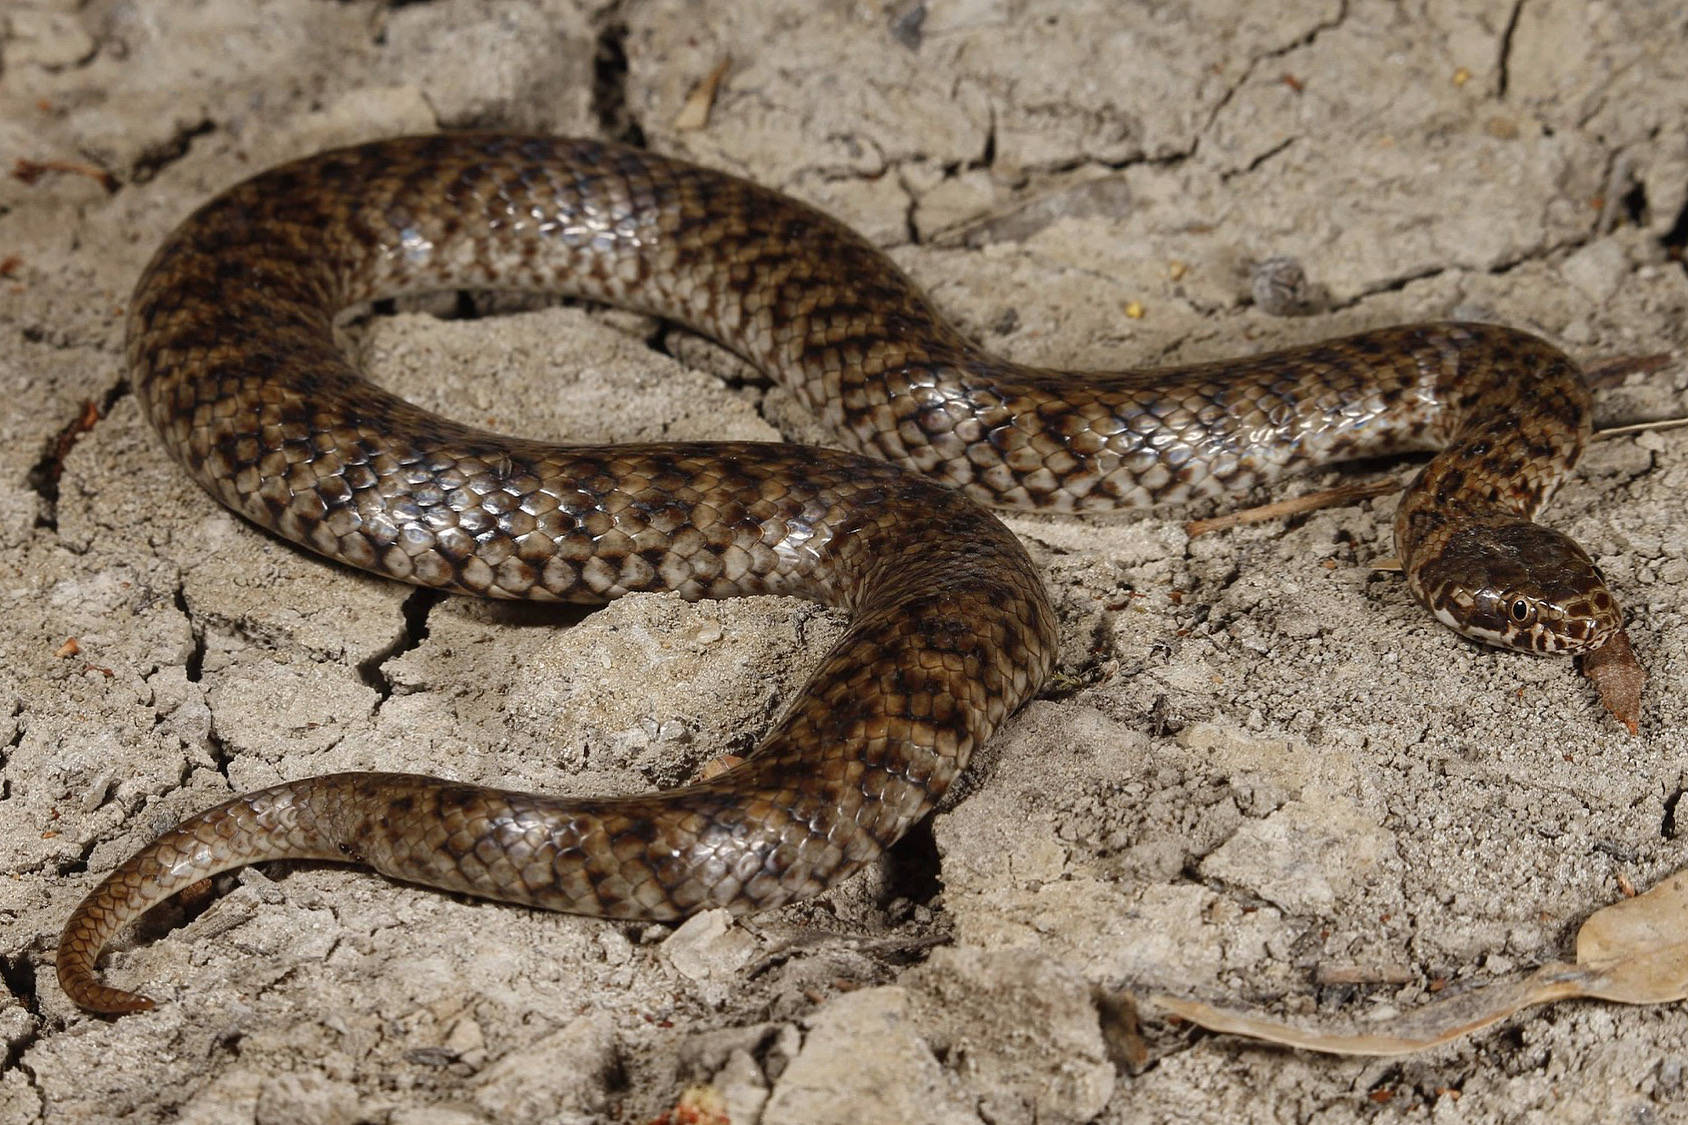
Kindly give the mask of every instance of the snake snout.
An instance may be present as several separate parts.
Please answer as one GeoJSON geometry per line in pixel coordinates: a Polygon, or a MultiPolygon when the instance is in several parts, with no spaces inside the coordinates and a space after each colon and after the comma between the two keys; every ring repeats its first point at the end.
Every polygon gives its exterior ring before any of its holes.
{"type": "Polygon", "coordinates": [[[1458,575],[1448,580],[1435,611],[1459,631],[1486,643],[1526,652],[1569,655],[1582,654],[1601,646],[1622,628],[1621,612],[1592,559],[1569,537],[1540,525],[1521,520],[1472,528],[1463,542],[1449,545],[1461,562],[1458,575]]]}

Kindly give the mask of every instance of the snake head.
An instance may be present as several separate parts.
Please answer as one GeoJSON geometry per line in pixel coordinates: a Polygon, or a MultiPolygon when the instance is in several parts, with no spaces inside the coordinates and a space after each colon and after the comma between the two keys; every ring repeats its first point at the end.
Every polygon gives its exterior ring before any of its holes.
{"type": "Polygon", "coordinates": [[[1448,537],[1441,551],[1423,561],[1414,592],[1439,620],[1466,636],[1493,645],[1531,653],[1577,655],[1597,649],[1622,628],[1622,613],[1590,556],[1568,536],[1534,523],[1519,519],[1466,525],[1448,537]]]}

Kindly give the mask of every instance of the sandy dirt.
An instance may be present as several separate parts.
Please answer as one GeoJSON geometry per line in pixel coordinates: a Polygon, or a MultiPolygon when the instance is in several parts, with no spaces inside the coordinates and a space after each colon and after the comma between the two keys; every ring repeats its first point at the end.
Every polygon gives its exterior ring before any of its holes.
{"type": "MultiPolygon", "coordinates": [[[[1688,430],[1598,442],[1548,517],[1591,549],[1627,609],[1634,646],[1652,675],[1639,738],[1610,721],[1573,665],[1480,649],[1431,622],[1385,572],[1392,497],[1190,540],[1176,512],[1097,520],[1009,517],[1045,571],[1063,617],[1060,674],[979,756],[945,807],[878,866],[815,901],[743,920],[624,926],[460,900],[330,866],[284,865],[227,877],[214,898],[160,911],[107,958],[111,977],[161,1000],[157,1011],[108,1022],[72,1009],[50,969],[58,927],[99,875],[177,819],[238,791],[324,770],[391,767],[570,793],[628,792],[683,782],[714,756],[751,747],[840,625],[837,615],[796,602],[633,599],[593,612],[550,613],[437,598],[332,566],[244,525],[188,483],[155,444],[124,379],[121,314],[138,270],[167,229],[212,192],[272,163],[344,141],[484,125],[623,137],[742,173],[828,207],[885,246],[970,333],[1017,359],[1102,368],[1224,356],[1422,317],[1488,318],[1540,332],[1584,360],[1668,351],[1676,362],[1603,395],[1603,420],[1673,415],[1688,407],[1688,13],[1646,0],[1322,0],[1135,3],[457,0],[11,0],[0,12],[0,991],[0,1122],[650,1122],[699,1081],[725,1094],[733,1123],[1688,1120],[1688,1012],[1563,1004],[1407,1061],[1329,1060],[1149,1020],[1133,1040],[1120,995],[1153,988],[1305,1016],[1379,1016],[1559,957],[1588,913],[1683,866],[1688,706],[1688,430]],[[688,93],[725,58],[732,64],[704,130],[674,128],[688,93]],[[1284,300],[1273,257],[1299,262],[1309,309],[1284,300]]],[[[538,302],[445,295],[353,323],[348,340],[376,379],[454,417],[566,440],[732,437],[826,440],[790,399],[712,345],[638,316],[538,302]]]]}

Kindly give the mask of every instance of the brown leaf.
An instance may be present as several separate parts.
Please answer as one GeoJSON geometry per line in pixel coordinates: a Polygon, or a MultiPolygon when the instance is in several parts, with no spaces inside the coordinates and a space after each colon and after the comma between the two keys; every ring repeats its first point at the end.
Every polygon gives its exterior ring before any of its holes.
{"type": "Polygon", "coordinates": [[[1344,1055],[1398,1055],[1435,1047],[1493,1024],[1531,1006],[1569,998],[1593,998],[1628,1004],[1672,1004],[1688,996],[1688,871],[1680,870],[1645,894],[1624,899],[1591,915],[1577,936],[1577,964],[1548,963],[1527,976],[1500,981],[1379,1020],[1351,1021],[1348,1027],[1312,1027],[1178,997],[1154,995],[1142,1003],[1216,1031],[1237,1034],[1309,1050],[1344,1055]]]}

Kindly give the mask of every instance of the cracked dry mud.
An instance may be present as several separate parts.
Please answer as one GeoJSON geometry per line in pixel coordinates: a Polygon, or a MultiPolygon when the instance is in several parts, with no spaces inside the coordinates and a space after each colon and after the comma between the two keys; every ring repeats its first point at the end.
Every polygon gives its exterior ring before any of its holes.
{"type": "MultiPolygon", "coordinates": [[[[0,590],[0,1123],[650,1121],[691,1082],[713,1081],[738,1122],[1265,1120],[1667,1120],[1688,1118],[1688,1014],[1565,1004],[1406,1061],[1330,1060],[1148,1023],[1145,1060],[1130,1058],[1115,999],[1120,989],[1168,990],[1302,1014],[1380,1011],[1557,957],[1587,913],[1680,867],[1688,670],[1688,430],[1597,443],[1548,516],[1593,552],[1630,613],[1630,634],[1653,679],[1637,739],[1610,722],[1571,665],[1477,649],[1430,622],[1372,562],[1388,553],[1390,499],[1188,540],[1178,512],[1095,520],[1010,517],[1045,570],[1063,615],[1060,677],[981,754],[944,808],[879,867],[816,901],[733,923],[627,926],[472,903],[321,865],[245,871],[212,899],[164,909],[108,960],[111,975],[162,1000],[157,1012],[106,1022],[73,1011],[51,978],[57,927],[98,875],[183,814],[284,777],[345,768],[419,769],[504,785],[601,794],[673,784],[754,741],[840,626],[836,616],[796,602],[633,599],[594,612],[552,613],[429,596],[328,565],[246,527],[189,485],[155,446],[122,379],[121,313],[135,274],[168,227],[214,190],[278,160],[350,140],[474,124],[622,136],[747,174],[830,208],[884,245],[968,331],[1019,359],[1097,367],[1207,358],[1429,316],[1491,318],[1545,333],[1582,359],[1688,350],[1688,18],[1677,5],[1573,0],[1096,3],[586,3],[24,0],[0,11],[0,590]],[[1274,316],[1250,300],[1253,263],[1297,258],[1318,311],[1274,316]],[[729,55],[733,66],[703,131],[671,126],[693,85],[729,55]]],[[[461,419],[557,439],[825,438],[817,424],[715,347],[643,318],[529,300],[445,295],[353,323],[347,341],[385,384],[461,419]]],[[[1606,420],[1684,413],[1688,376],[1678,362],[1602,396],[1606,420]]]]}

